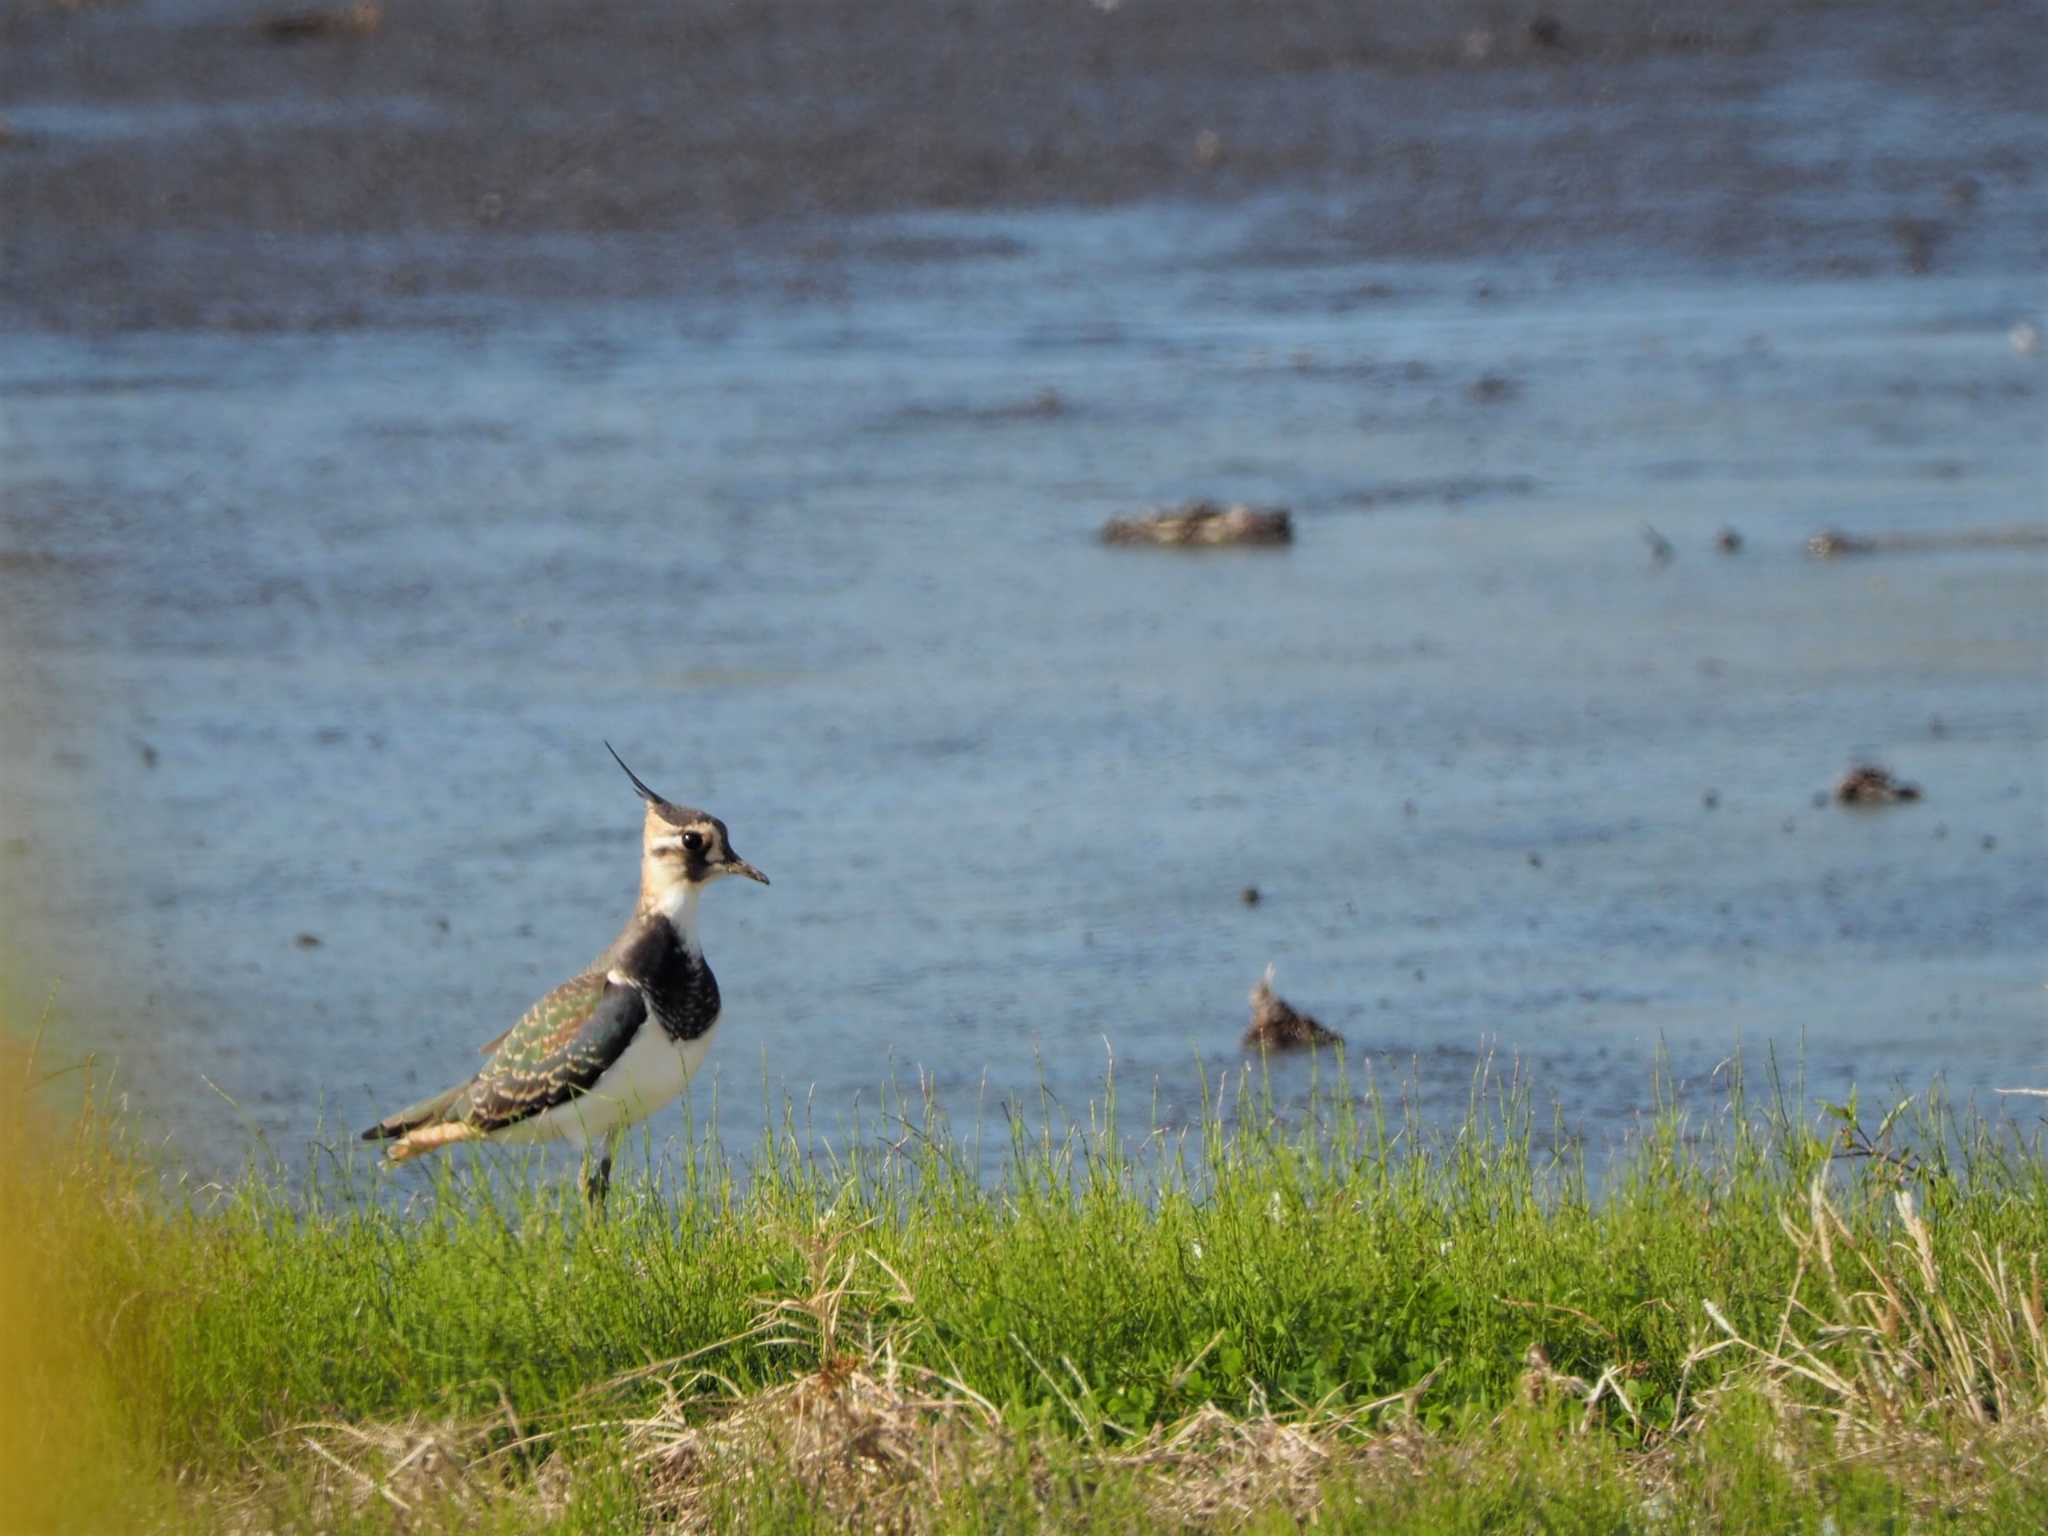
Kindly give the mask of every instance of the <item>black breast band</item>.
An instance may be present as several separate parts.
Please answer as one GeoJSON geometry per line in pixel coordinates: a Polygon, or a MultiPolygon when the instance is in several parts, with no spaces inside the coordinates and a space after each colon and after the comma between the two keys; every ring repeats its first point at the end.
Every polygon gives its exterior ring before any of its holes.
{"type": "Polygon", "coordinates": [[[688,948],[667,918],[656,913],[644,920],[639,930],[617,952],[613,970],[639,987],[656,1022],[673,1041],[687,1041],[701,1036],[716,1023],[722,1002],[714,975],[702,956],[688,948]]]}

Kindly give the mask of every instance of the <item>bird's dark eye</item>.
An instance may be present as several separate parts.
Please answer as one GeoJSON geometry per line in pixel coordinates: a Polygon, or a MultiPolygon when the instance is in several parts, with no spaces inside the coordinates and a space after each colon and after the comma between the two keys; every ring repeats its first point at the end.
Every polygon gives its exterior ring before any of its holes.
{"type": "Polygon", "coordinates": [[[681,837],[681,842],[685,850],[693,854],[701,853],[707,844],[703,833],[693,829],[684,832],[681,837]]]}

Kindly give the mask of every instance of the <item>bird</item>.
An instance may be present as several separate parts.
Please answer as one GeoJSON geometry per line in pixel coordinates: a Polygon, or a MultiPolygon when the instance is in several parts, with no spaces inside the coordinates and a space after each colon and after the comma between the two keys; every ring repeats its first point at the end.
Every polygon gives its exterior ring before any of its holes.
{"type": "Polygon", "coordinates": [[[1242,1048],[1264,1051],[1295,1049],[1308,1046],[1342,1045],[1342,1037],[1309,1015],[1299,1012],[1276,994],[1272,986],[1274,968],[1270,963],[1249,994],[1251,1018],[1242,1040],[1242,1048]]]}
{"type": "Polygon", "coordinates": [[[386,1159],[393,1164],[464,1140],[521,1143],[562,1140],[583,1148],[582,1190],[590,1208],[602,1213],[618,1136],[681,1093],[705,1059],[721,1016],[720,990],[703,953],[697,930],[698,901],[705,886],[733,874],[767,885],[769,877],[734,852],[726,824],[708,812],[671,802],[648,787],[606,742],[606,747],[644,802],[640,891],[633,913],[613,943],[583,972],[543,995],[514,1025],[484,1046],[484,1065],[467,1081],[382,1119],[361,1134],[365,1141],[390,1141],[386,1159]]]}

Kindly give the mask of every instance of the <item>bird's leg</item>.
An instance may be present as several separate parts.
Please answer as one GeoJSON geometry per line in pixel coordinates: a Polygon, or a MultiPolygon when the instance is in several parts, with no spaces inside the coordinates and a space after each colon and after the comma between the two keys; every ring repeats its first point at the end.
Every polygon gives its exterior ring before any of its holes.
{"type": "Polygon", "coordinates": [[[616,1131],[606,1134],[593,1164],[592,1148],[586,1147],[582,1171],[585,1202],[594,1215],[602,1216],[608,1191],[617,1135],[616,1131]]]}
{"type": "Polygon", "coordinates": [[[583,1162],[582,1183],[586,1206],[593,1215],[602,1217],[609,1185],[611,1158],[608,1152],[594,1156],[587,1150],[583,1162]]]}

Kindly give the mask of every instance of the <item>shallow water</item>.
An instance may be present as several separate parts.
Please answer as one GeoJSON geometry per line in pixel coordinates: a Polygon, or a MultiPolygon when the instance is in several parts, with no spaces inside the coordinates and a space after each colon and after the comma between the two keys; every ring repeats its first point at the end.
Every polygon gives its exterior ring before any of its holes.
{"type": "Polygon", "coordinates": [[[1596,1145],[1636,1123],[1663,1052],[1688,1103],[1719,1102],[1729,1053],[1775,1057],[1816,1098],[1928,1085],[2035,1123],[1994,1089],[2048,1081],[2048,550],[1980,547],[1824,562],[1803,553],[1810,534],[2048,529],[2044,358],[2012,338],[2048,308],[2038,5],[1731,5],[1713,29],[1650,7],[1562,5],[1563,50],[1475,3],[1389,14],[1339,8],[981,6],[752,4],[406,7],[363,43],[277,51],[214,0],[134,7],[3,13],[0,245],[0,891],[16,994],[51,1007],[60,1052],[108,1052],[131,1108],[198,1170],[234,1166],[258,1133],[290,1159],[470,1070],[475,1048],[612,935],[633,890],[636,806],[601,740],[667,793],[714,809],[775,885],[712,891],[703,922],[728,1017],[695,1103],[742,1150],[788,1094],[826,1130],[922,1072],[961,1124],[1016,1097],[1084,1114],[1113,1054],[1126,1105],[1178,1125],[1239,1053],[1247,990],[1263,968],[1429,1118],[1456,1119],[1488,1054],[1596,1145]],[[1100,547],[1104,519],[1205,495],[1289,505],[1294,548],[1196,554],[1100,547]],[[1865,813],[1826,803],[1835,776],[1867,757],[1926,787],[1923,802],[1865,813]]]}
{"type": "Polygon", "coordinates": [[[18,337],[0,365],[9,428],[7,589],[20,731],[7,732],[10,885],[30,993],[50,981],[83,1039],[116,1049],[129,1098],[204,1166],[233,1161],[254,1130],[287,1152],[455,1079],[525,1002],[604,943],[631,897],[637,809],[601,738],[665,793],[713,808],[776,884],[712,891],[704,931],[729,1002],[715,1063],[726,1145],[750,1142],[765,1099],[812,1097],[825,1124],[890,1078],[927,1073],[958,1118],[1044,1086],[1072,1109],[1098,1094],[1110,1051],[1126,1095],[1184,1120],[1208,1070],[1237,1065],[1246,990],[1263,967],[1433,1115],[1461,1114],[1481,1052],[1519,1060],[1537,1096],[1597,1137],[1646,1107],[1658,1050],[1700,1098],[1733,1047],[1803,1063],[1816,1095],[1942,1078],[1959,1098],[2042,1079],[2048,915],[2048,561],[2035,549],[1816,562],[1805,536],[2041,522],[2041,363],[2008,343],[2036,285],[1993,277],[1588,286],[1490,267],[1260,264],[1241,255],[1269,213],[1158,206],[1109,212],[883,219],[853,226],[880,251],[837,297],[720,306],[562,305],[486,332],[18,337]],[[1103,518],[1194,493],[1281,501],[1298,515],[1293,549],[1194,555],[1097,546],[1103,518]],[[1845,764],[1867,754],[1926,786],[1924,802],[1866,814],[1815,803],[1845,764]],[[904,246],[965,253],[904,267],[904,246]],[[1653,561],[1646,521],[1677,549],[1653,561]]]}

